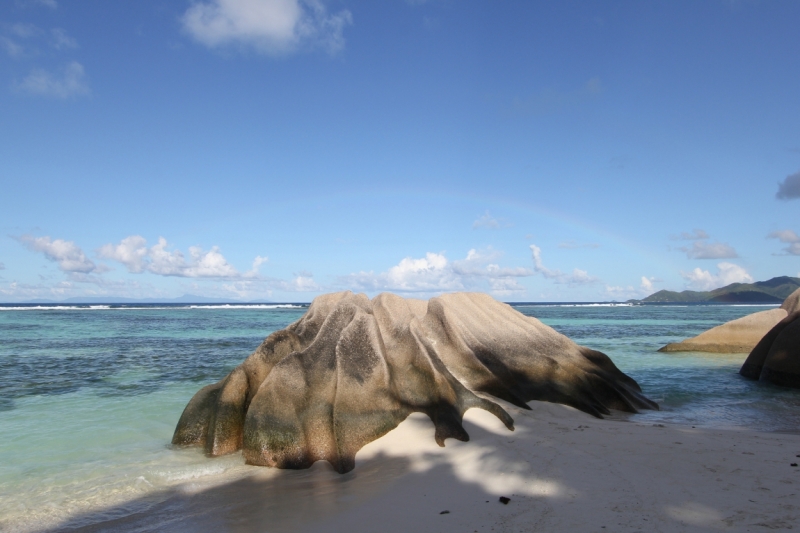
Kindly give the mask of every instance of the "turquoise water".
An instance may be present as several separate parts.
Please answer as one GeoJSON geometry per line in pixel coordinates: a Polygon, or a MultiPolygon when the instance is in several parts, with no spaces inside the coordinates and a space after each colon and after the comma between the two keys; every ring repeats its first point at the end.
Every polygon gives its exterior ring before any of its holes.
{"type": "MultiPolygon", "coordinates": [[[[239,306],[16,308],[0,306],[0,472],[0,531],[30,531],[51,527],[71,517],[98,509],[110,508],[119,515],[138,510],[125,504],[141,506],[167,488],[182,487],[186,490],[244,475],[256,467],[243,466],[240,454],[209,460],[196,450],[174,450],[168,444],[182,408],[200,386],[217,381],[253,351],[268,333],[292,323],[306,311],[304,307],[239,306]]],[[[742,379],[737,373],[745,355],[663,354],[656,351],[662,345],[691,336],[716,325],[766,308],[753,306],[589,306],[519,305],[517,310],[539,319],[582,344],[607,353],[623,371],[635,378],[649,397],[661,403],[662,411],[632,415],[631,420],[793,432],[800,428],[800,392],[742,379]]],[[[113,517],[94,513],[94,519],[113,517]]]]}

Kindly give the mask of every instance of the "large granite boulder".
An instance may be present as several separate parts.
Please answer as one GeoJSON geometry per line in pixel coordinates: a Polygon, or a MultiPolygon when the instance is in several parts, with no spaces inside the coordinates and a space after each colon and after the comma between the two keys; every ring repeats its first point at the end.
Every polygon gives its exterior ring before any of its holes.
{"type": "Polygon", "coordinates": [[[766,334],[751,352],[740,370],[741,375],[748,378],[772,383],[777,385],[800,388],[800,309],[784,318],[766,334]]]}
{"type": "Polygon", "coordinates": [[[567,404],[600,418],[614,409],[636,413],[637,409],[658,409],[657,405],[645,397],[635,381],[620,371],[606,355],[577,344],[534,318],[528,317],[484,294],[468,293],[450,294],[424,301],[384,293],[370,301],[365,295],[346,292],[318,296],[300,320],[266,338],[257,350],[220,382],[202,388],[187,405],[174,432],[173,444],[202,446],[210,456],[242,450],[246,463],[287,468],[304,468],[319,460],[328,460],[339,473],[353,469],[357,450],[390,431],[414,411],[425,412],[435,424],[435,439],[442,447],[446,438],[469,440],[461,422],[465,411],[476,406],[491,412],[513,431],[513,420],[490,396],[527,408],[526,402],[537,400],[567,404]]]}
{"type": "Polygon", "coordinates": [[[800,311],[800,288],[788,296],[785,300],[781,306],[781,309],[784,309],[788,314],[792,314],[796,312],[800,311]]]}

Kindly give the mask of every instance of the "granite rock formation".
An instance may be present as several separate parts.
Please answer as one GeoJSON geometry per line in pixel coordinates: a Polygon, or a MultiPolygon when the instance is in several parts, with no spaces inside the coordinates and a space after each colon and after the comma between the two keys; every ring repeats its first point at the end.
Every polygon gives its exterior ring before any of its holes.
{"type": "Polygon", "coordinates": [[[696,336],[677,343],[669,343],[658,351],[667,352],[676,352],[693,351],[723,353],[750,353],[764,336],[790,315],[800,310],[800,289],[797,289],[787,297],[779,308],[757,312],[728,322],[710,329],[696,336]]]}
{"type": "Polygon", "coordinates": [[[745,377],[788,387],[800,388],[800,289],[788,297],[782,306],[789,314],[772,328],[758,343],[750,353],[740,370],[740,374],[745,377]]]}
{"type": "Polygon", "coordinates": [[[682,352],[691,351],[721,353],[748,353],[770,329],[787,316],[787,312],[781,308],[775,308],[754,313],[725,323],[710,329],[696,336],[677,343],[669,343],[658,350],[664,352],[682,352]]]}
{"type": "Polygon", "coordinates": [[[353,469],[358,449],[392,430],[412,412],[425,412],[435,424],[435,441],[443,447],[445,439],[469,440],[461,421],[466,410],[475,406],[491,412],[513,431],[513,419],[489,395],[525,408],[532,399],[567,404],[600,418],[611,409],[633,412],[659,407],[642,394],[637,383],[619,370],[605,354],[581,346],[537,320],[524,315],[482,293],[449,294],[424,301],[384,293],[370,301],[365,295],[346,292],[318,296],[300,320],[266,338],[257,350],[220,382],[202,388],[187,405],[174,432],[173,444],[202,446],[212,457],[242,449],[246,463],[287,468],[305,468],[319,460],[328,460],[339,473],[353,469]]]}

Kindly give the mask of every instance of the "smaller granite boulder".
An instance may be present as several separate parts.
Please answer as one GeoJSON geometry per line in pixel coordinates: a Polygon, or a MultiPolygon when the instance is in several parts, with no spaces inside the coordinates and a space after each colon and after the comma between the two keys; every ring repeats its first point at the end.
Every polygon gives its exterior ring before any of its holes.
{"type": "Polygon", "coordinates": [[[765,334],[778,323],[788,315],[785,309],[777,308],[751,314],[712,328],[696,336],[677,343],[669,343],[658,351],[667,352],[681,352],[692,351],[722,353],[747,353],[751,351],[765,334]]]}
{"type": "MultiPolygon", "coordinates": [[[[789,295],[779,308],[757,312],[710,329],[696,336],[677,343],[669,343],[658,351],[667,352],[679,352],[692,351],[722,353],[751,353],[751,357],[756,353],[762,353],[755,348],[765,336],[772,333],[773,328],[790,316],[800,311],[800,288],[789,295]]],[[[767,356],[765,352],[754,360],[762,361],[767,356]]],[[[757,363],[758,371],[752,378],[757,379],[760,372],[760,363],[757,363]]],[[[744,375],[750,376],[756,370],[748,370],[744,375]]]]}

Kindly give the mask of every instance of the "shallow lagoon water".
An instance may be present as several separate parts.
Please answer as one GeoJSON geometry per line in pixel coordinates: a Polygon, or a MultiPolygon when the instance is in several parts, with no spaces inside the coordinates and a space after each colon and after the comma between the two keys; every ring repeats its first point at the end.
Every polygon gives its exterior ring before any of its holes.
{"type": "MultiPolygon", "coordinates": [[[[186,403],[198,388],[222,378],[256,348],[266,335],[293,322],[305,312],[305,307],[244,306],[122,307],[6,308],[0,310],[0,451],[0,531],[28,531],[51,527],[66,519],[94,509],[114,509],[110,513],[134,512],[124,502],[146,505],[150,495],[156,501],[161,491],[179,486],[186,490],[247,475],[256,467],[245,466],[239,454],[209,460],[196,449],[173,450],[169,445],[173,429],[186,403]]],[[[625,417],[632,421],[795,432],[800,428],[800,392],[745,380],[736,374],[745,354],[657,353],[661,345],[689,337],[720,323],[767,308],[754,306],[589,306],[532,304],[516,306],[519,311],[537,318],[584,345],[606,352],[617,365],[640,383],[646,395],[660,403],[663,410],[625,417]]],[[[114,517],[94,514],[94,519],[114,517]]]]}

